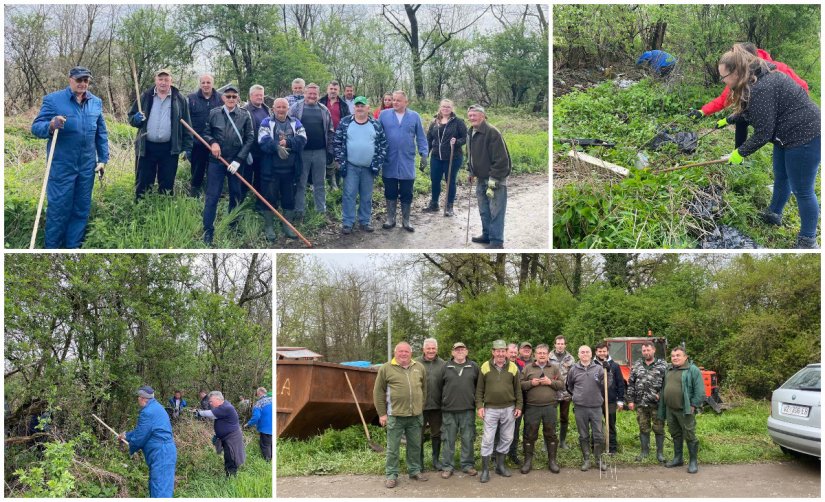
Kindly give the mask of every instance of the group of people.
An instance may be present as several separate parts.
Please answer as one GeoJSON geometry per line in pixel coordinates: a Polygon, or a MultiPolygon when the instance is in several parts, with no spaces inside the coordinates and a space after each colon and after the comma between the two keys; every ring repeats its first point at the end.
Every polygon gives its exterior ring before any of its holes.
{"type": "MultiPolygon", "coordinates": [[[[118,439],[128,442],[130,456],[142,449],[149,472],[149,490],[151,498],[172,497],[174,493],[177,453],[170,418],[178,418],[188,405],[179,390],[168,400],[169,408],[165,409],[155,398],[155,392],[150,386],[143,386],[136,392],[140,411],[135,429],[119,435],[118,439]]],[[[220,391],[201,391],[199,407],[192,410],[193,414],[201,418],[214,421],[214,435],[212,440],[218,454],[223,453],[226,477],[235,476],[239,467],[245,462],[246,454],[238,412],[220,391]]],[[[262,386],[256,390],[257,400],[253,406],[251,419],[242,427],[256,427],[259,433],[259,443],[263,458],[270,463],[272,456],[272,395],[262,386]]]]}
{"type": "MultiPolygon", "coordinates": [[[[783,211],[792,192],[796,198],[801,224],[795,248],[817,248],[817,227],[819,219],[819,204],[814,189],[821,159],[821,115],[819,107],[809,96],[807,83],[786,64],[773,59],[769,53],[750,42],[736,44],[719,59],[717,70],[725,87],[721,95],[697,109],[690,110],[687,115],[697,120],[725,110],[727,115],[716,122],[717,129],[735,124],[735,146],[729,157],[729,164],[738,165],[769,142],[773,144],[773,168],[774,182],[770,204],[760,212],[760,219],[768,225],[782,226],[783,211]],[[752,126],[753,134],[748,138],[748,126],[752,126]]],[[[649,65],[654,74],[664,77],[670,74],[678,61],[675,56],[660,50],[645,51],[636,61],[637,65],[649,65]]]]}
{"type": "Polygon", "coordinates": [[[537,344],[534,353],[532,343],[509,344],[503,340],[493,341],[491,357],[480,365],[468,359],[468,347],[462,342],[454,343],[449,361],[438,357],[438,341],[430,337],[423,342],[422,357],[413,359],[410,343],[402,342],[395,347],[393,359],[379,368],[374,388],[374,400],[381,426],[387,426],[386,488],[397,487],[401,438],[406,436],[406,464],[410,480],[426,481],[422,444],[428,439],[432,442],[432,465],[443,479],[449,479],[457,469],[471,476],[477,476],[474,446],[476,415],[483,421],[480,482],[489,482],[491,469],[505,478],[512,475],[506,464],[507,455],[526,475],[532,470],[538,432],[541,426],[550,472],[559,474],[558,449],[569,449],[567,438],[570,405],[572,401],[582,457],[581,471],[589,471],[593,459],[601,470],[607,469],[602,454],[616,454],[617,448],[616,412],[625,408],[635,412],[639,427],[640,449],[637,461],[644,461],[650,454],[650,431],[655,434],[656,459],[667,467],[684,466],[684,443],[689,451],[688,473],[698,473],[698,445],[695,416],[705,401],[705,391],[701,372],[688,358],[685,348],[678,346],[671,351],[671,365],[656,357],[654,343],[645,341],[642,347],[642,358],[634,362],[628,381],[624,381],[620,366],[610,358],[607,343],[579,347],[576,358],[566,350],[565,336],[557,336],[552,349],[546,344],[537,344]],[[663,452],[665,421],[674,443],[674,457],[667,462],[663,452]],[[523,461],[516,456],[520,423],[523,427],[523,461]],[[460,464],[455,463],[456,439],[461,438],[460,464]],[[609,441],[605,444],[604,427],[609,428],[609,441]]]}
{"type": "MultiPolygon", "coordinates": [[[[415,231],[410,221],[416,165],[424,173],[431,162],[432,199],[425,212],[438,211],[442,179],[447,181],[446,216],[452,216],[456,192],[456,179],[463,162],[465,144],[470,179],[477,178],[476,193],[483,232],[472,240],[494,249],[503,248],[504,220],[511,160],[501,133],[488,123],[485,108],[474,104],[467,111],[470,128],[454,112],[451,100],[442,100],[437,115],[425,132],[420,114],[408,108],[408,98],[401,89],[385,95],[373,115],[367,97],[355,95],[354,87],[347,84],[342,98],[338,81],[330,81],[322,98],[319,85],[296,78],[292,83],[292,95],[275,99],[271,109],[265,102],[265,88],[254,84],[243,107],[239,88],[231,83],[218,92],[211,74],[199,75],[199,89],[187,96],[173,85],[172,70],[163,67],[154,73],[154,85],[141,94],[128,112],[128,123],[137,129],[135,197],[139,201],[156,183],[158,193],[172,194],[180,157],[187,158],[191,167],[190,196],[199,196],[204,189],[203,241],[212,245],[217,206],[228,177],[228,209],[231,213],[249,191],[241,176],[289,221],[301,223],[305,215],[307,182],[312,182],[314,209],[332,224],[326,205],[326,179],[334,187],[343,182],[341,233],[350,235],[356,227],[371,233],[373,183],[376,176],[382,176],[387,207],[383,229],[395,228],[400,200],[401,227],[410,232],[415,231]]],[[[108,139],[101,99],[88,92],[91,74],[86,67],[74,67],[69,73],[69,87],[46,96],[31,129],[36,136],[57,142],[48,185],[48,208],[46,218],[46,248],[76,248],[82,244],[89,213],[95,172],[103,173],[109,158],[108,139]]],[[[265,238],[271,242],[277,239],[273,212],[258,199],[256,207],[263,216],[265,238]]],[[[282,226],[284,236],[295,240],[297,234],[285,222],[282,226]]]]}

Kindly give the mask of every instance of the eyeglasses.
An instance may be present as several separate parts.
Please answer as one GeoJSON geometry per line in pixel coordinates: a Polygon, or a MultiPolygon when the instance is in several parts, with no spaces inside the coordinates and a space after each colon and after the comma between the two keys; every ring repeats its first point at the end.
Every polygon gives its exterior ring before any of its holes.
{"type": "Polygon", "coordinates": [[[732,75],[733,72],[731,72],[725,75],[721,75],[720,73],[720,80],[723,80],[729,76],[732,75]]]}
{"type": "Polygon", "coordinates": [[[89,77],[82,77],[78,78],[74,78],[75,82],[82,83],[87,83],[91,80],[90,79],[89,77]]]}
{"type": "Polygon", "coordinates": [[[227,99],[238,99],[238,96],[236,95],[226,95],[225,93],[224,97],[227,99]]]}

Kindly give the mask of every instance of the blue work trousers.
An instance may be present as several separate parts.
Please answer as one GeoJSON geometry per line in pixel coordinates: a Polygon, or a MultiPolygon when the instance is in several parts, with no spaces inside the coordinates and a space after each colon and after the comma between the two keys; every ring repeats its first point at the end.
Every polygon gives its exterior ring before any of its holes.
{"type": "Polygon", "coordinates": [[[347,173],[344,179],[344,186],[342,202],[343,221],[342,222],[344,227],[353,227],[356,216],[356,196],[360,199],[358,205],[358,223],[363,226],[369,224],[371,220],[373,183],[375,177],[370,167],[361,167],[348,164],[347,169],[347,173]]]}

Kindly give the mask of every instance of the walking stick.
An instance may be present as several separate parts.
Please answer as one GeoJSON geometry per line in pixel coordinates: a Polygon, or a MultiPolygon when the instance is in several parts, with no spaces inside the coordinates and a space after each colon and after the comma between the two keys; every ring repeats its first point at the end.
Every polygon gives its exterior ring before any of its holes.
{"type": "MultiPolygon", "coordinates": [[[[307,247],[312,248],[312,244],[280,213],[238,172],[234,172],[236,177],[268,208],[283,222],[305,243],[307,247]]],[[[210,146],[185,120],[180,119],[181,124],[197,139],[209,150],[210,146]]],[[[228,169],[230,164],[222,157],[219,156],[218,158],[228,169]]]]}
{"type": "Polygon", "coordinates": [[[465,248],[469,243],[469,235],[470,215],[472,203],[472,175],[468,179],[469,190],[468,193],[468,210],[466,230],[465,241],[465,248]]]}
{"type": "Polygon", "coordinates": [[[29,249],[34,249],[37,232],[42,209],[46,193],[50,170],[53,159],[56,143],[57,142],[59,129],[55,128],[47,159],[47,164],[42,188],[37,209],[35,221],[30,242],[30,246],[29,249]]]}
{"type": "Polygon", "coordinates": [[[710,161],[683,165],[654,171],[655,174],[663,173],[668,172],[696,167],[701,167],[705,166],[725,163],[729,161],[729,159],[718,159],[716,160],[710,161]]]}
{"type": "MultiPolygon", "coordinates": [[[[109,426],[101,419],[96,415],[92,412],[92,416],[97,420],[107,429],[112,432],[115,436],[115,437],[119,439],[119,435],[116,431],[109,426]]],[[[128,446],[130,444],[124,439],[120,439],[120,440],[128,446]]]]}
{"type": "Polygon", "coordinates": [[[359,415],[361,419],[370,448],[374,451],[379,453],[384,451],[383,447],[371,441],[370,433],[369,432],[355,392],[353,388],[347,373],[345,372],[344,374],[354,399],[359,415]]]}
{"type": "Polygon", "coordinates": [[[450,148],[450,155],[449,159],[447,176],[446,193],[444,211],[444,216],[447,216],[447,206],[449,199],[449,193],[451,177],[451,168],[453,160],[454,154],[454,145],[455,144],[451,143],[450,148]]]}
{"type": "MultiPolygon", "coordinates": [[[[133,78],[136,94],[136,103],[138,110],[138,112],[142,114],[142,107],[140,97],[139,83],[137,78],[136,67],[133,59],[130,58],[130,65],[132,72],[133,78]]],[[[135,177],[137,182],[139,163],[139,156],[136,148],[135,157],[135,177]]]]}

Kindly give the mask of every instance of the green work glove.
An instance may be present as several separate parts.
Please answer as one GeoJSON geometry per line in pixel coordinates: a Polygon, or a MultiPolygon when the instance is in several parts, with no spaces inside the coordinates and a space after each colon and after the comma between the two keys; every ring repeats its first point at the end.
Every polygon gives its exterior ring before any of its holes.
{"type": "Polygon", "coordinates": [[[688,117],[693,119],[696,120],[700,119],[704,117],[704,113],[700,110],[690,110],[687,115],[688,117]]]}
{"type": "Polygon", "coordinates": [[[729,125],[727,121],[727,118],[723,118],[719,120],[718,119],[716,127],[717,129],[721,129],[729,125]]]}
{"type": "Polygon", "coordinates": [[[735,149],[731,154],[729,158],[728,164],[731,165],[740,165],[744,162],[744,157],[743,157],[739,154],[738,149],[735,149]]]}
{"type": "Polygon", "coordinates": [[[489,177],[487,184],[486,196],[491,199],[494,197],[494,191],[497,187],[496,181],[494,179],[490,178],[489,177]]]}

